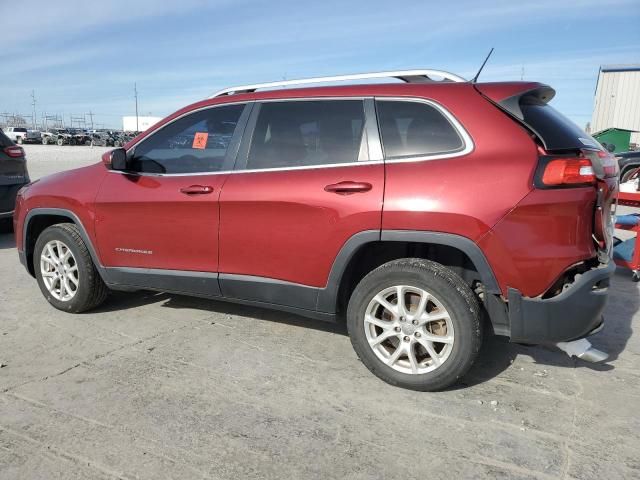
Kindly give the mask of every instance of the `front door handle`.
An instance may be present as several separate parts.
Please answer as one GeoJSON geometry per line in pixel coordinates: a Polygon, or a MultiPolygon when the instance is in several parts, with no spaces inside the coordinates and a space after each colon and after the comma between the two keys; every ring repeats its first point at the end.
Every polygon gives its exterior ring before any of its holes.
{"type": "Polygon", "coordinates": [[[337,183],[328,185],[324,188],[325,191],[342,195],[348,195],[356,193],[360,193],[369,191],[372,189],[372,185],[366,182],[345,181],[337,183]]]}
{"type": "Polygon", "coordinates": [[[210,186],[196,185],[191,185],[191,186],[180,188],[180,192],[184,194],[191,195],[209,194],[213,192],[214,188],[210,186]]]}

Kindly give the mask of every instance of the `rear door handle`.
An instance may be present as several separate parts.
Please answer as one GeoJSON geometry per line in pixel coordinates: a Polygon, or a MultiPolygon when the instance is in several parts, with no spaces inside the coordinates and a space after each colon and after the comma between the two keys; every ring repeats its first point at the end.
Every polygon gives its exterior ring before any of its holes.
{"type": "Polygon", "coordinates": [[[212,193],[214,189],[210,186],[196,185],[191,185],[191,186],[180,188],[180,192],[184,194],[191,195],[208,194],[212,193]]]}
{"type": "Polygon", "coordinates": [[[369,191],[372,189],[372,185],[366,182],[345,181],[337,183],[328,185],[324,188],[325,191],[342,195],[348,195],[356,193],[360,193],[369,191]]]}

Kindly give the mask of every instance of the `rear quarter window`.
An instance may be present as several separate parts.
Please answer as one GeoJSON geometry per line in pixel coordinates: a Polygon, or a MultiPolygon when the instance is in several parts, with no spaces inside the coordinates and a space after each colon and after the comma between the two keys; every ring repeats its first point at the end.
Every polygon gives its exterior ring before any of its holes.
{"type": "Polygon", "coordinates": [[[427,103],[414,101],[378,100],[376,106],[380,130],[386,159],[399,159],[451,153],[464,150],[464,142],[457,130],[439,109],[427,103]]]}

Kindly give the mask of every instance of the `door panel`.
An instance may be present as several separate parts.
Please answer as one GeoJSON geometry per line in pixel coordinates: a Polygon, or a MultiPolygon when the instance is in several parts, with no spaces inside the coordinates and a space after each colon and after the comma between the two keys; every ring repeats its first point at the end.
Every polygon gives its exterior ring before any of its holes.
{"type": "Polygon", "coordinates": [[[352,99],[311,99],[268,102],[255,105],[251,115],[234,174],[229,175],[220,197],[220,286],[224,296],[249,300],[254,300],[316,311],[319,290],[326,286],[334,260],[348,239],[361,231],[380,231],[384,180],[383,162],[367,163],[369,159],[382,160],[372,100],[352,99]]]}
{"type": "Polygon", "coordinates": [[[95,232],[101,256],[106,267],[132,267],[203,272],[217,272],[218,256],[219,198],[222,186],[234,164],[242,134],[252,105],[238,104],[227,104],[200,109],[178,117],[144,139],[128,152],[127,172],[110,172],[101,187],[96,200],[95,232]]]}
{"type": "Polygon", "coordinates": [[[221,189],[227,174],[182,176],[142,176],[110,172],[101,187],[96,202],[96,215],[95,226],[99,252],[106,267],[139,267],[161,269],[216,272],[218,264],[218,226],[219,212],[217,204],[221,189]],[[210,187],[211,193],[191,194],[180,191],[197,187],[210,187]]]}
{"type": "Polygon", "coordinates": [[[380,230],[384,179],[384,168],[382,164],[360,164],[335,167],[281,171],[269,171],[238,173],[230,175],[226,182],[220,198],[220,272],[265,277],[316,287],[325,287],[332,264],[344,243],[353,235],[363,230],[380,230]],[[371,187],[354,193],[344,194],[328,191],[325,187],[343,182],[368,183],[371,187]]]}

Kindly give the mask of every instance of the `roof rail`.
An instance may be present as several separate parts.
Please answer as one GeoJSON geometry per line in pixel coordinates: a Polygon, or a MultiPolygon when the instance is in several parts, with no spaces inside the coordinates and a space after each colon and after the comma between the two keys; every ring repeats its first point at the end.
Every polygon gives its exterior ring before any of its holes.
{"type": "Polygon", "coordinates": [[[439,70],[428,69],[416,70],[391,71],[345,75],[288,80],[258,84],[230,87],[219,91],[207,98],[212,98],[225,95],[254,92],[258,89],[295,86],[309,84],[323,83],[384,78],[395,78],[408,83],[425,83],[435,81],[431,76],[442,77],[443,81],[462,82],[467,82],[464,78],[449,72],[439,70]]]}

